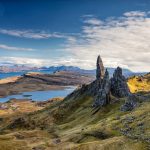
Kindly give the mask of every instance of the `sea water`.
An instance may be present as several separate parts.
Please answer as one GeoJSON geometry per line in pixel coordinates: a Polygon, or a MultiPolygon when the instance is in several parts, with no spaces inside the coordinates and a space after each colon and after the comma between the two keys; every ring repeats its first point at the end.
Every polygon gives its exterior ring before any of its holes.
{"type": "MultiPolygon", "coordinates": [[[[0,79],[9,78],[7,77],[21,76],[24,74],[29,73],[27,71],[23,71],[21,72],[16,72],[2,73],[0,71],[0,79]]],[[[31,71],[33,72],[37,72],[46,74],[50,74],[54,73],[48,70],[40,70],[38,71],[31,71]]],[[[29,72],[30,72],[30,71],[29,70],[29,72]]]]}
{"type": "Polygon", "coordinates": [[[72,86],[68,86],[61,90],[56,90],[40,91],[24,92],[20,94],[5,96],[7,97],[0,98],[0,102],[6,102],[10,100],[11,99],[27,99],[35,101],[45,101],[55,97],[64,97],[66,96],[75,90],[76,87],[72,86]]]}

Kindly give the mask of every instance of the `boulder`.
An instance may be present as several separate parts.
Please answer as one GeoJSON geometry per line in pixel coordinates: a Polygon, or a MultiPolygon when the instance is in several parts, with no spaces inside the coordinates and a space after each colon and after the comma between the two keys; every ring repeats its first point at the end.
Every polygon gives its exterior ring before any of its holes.
{"type": "Polygon", "coordinates": [[[121,107],[121,111],[130,111],[134,109],[136,107],[137,103],[137,97],[133,94],[129,94],[125,103],[125,105],[124,103],[121,107]]]}
{"type": "Polygon", "coordinates": [[[120,98],[128,96],[130,92],[125,78],[122,74],[122,69],[119,67],[118,66],[114,73],[112,78],[111,79],[111,94],[116,97],[120,97],[120,98]]]}

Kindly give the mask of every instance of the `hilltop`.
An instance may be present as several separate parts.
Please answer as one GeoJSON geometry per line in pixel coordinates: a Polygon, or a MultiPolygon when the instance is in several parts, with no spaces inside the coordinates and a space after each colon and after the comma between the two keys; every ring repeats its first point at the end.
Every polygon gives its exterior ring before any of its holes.
{"type": "Polygon", "coordinates": [[[77,88],[74,92],[69,95],[62,101],[55,101],[41,110],[10,117],[9,115],[5,117],[1,116],[1,120],[0,129],[1,129],[0,142],[1,149],[6,150],[12,149],[33,150],[64,150],[69,149],[94,150],[146,150],[150,149],[149,145],[150,141],[150,102],[149,81],[149,74],[139,77],[133,77],[126,80],[122,74],[122,70],[119,66],[115,71],[113,77],[109,79],[109,73],[104,68],[101,58],[98,56],[97,63],[97,67],[96,80],[77,88]],[[143,78],[143,80],[135,80],[139,78],[143,78]],[[124,108],[131,108],[129,110],[124,108]],[[142,88],[144,84],[144,88],[142,88]]]}

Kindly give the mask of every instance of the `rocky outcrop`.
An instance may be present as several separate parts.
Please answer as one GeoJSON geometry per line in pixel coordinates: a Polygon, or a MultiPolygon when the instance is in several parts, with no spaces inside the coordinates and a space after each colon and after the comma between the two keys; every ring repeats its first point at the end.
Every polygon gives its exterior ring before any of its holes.
{"type": "Polygon", "coordinates": [[[103,78],[105,73],[105,71],[102,60],[100,56],[100,54],[97,59],[96,68],[97,66],[96,73],[96,79],[98,80],[103,78]]]}
{"type": "Polygon", "coordinates": [[[122,74],[122,69],[119,67],[118,66],[114,73],[112,78],[111,79],[111,94],[116,97],[124,97],[128,96],[130,92],[129,93],[129,89],[125,78],[122,74]]]}
{"type": "Polygon", "coordinates": [[[97,92],[98,94],[101,88],[105,72],[105,71],[102,60],[100,56],[100,54],[97,58],[96,67],[97,67],[96,72],[96,80],[94,81],[90,84],[86,86],[85,86],[87,90],[86,89],[87,94],[91,95],[95,97],[97,96],[97,92]]]}
{"type": "Polygon", "coordinates": [[[122,74],[122,69],[119,67],[115,70],[112,78],[110,80],[109,77],[109,73],[106,68],[105,75],[104,72],[104,68],[102,60],[100,56],[98,56],[97,61],[96,79],[91,85],[93,86],[90,86],[90,90],[93,91],[93,92],[95,96],[95,100],[93,106],[96,107],[101,107],[106,105],[110,103],[111,101],[111,95],[113,95],[115,97],[119,97],[119,98],[128,96],[130,93],[125,77],[122,74]]]}
{"type": "Polygon", "coordinates": [[[130,93],[128,96],[126,101],[125,104],[124,103],[121,107],[121,111],[130,111],[134,109],[136,107],[137,103],[137,97],[133,94],[130,93]]]}
{"type": "MultiPolygon", "coordinates": [[[[115,70],[112,78],[110,80],[109,75],[109,73],[107,69],[105,70],[104,68],[102,60],[100,56],[98,56],[96,66],[97,66],[96,75],[96,80],[91,83],[87,85],[86,84],[81,87],[69,95],[68,95],[66,99],[73,96],[75,98],[80,96],[81,95],[88,95],[94,97],[94,100],[93,107],[98,109],[111,103],[111,98],[112,96],[121,98],[122,97],[127,97],[130,93],[125,77],[122,74],[122,69],[119,67],[115,70]],[[105,71],[105,73],[104,74],[104,69],[105,71]]],[[[130,106],[135,104],[131,104],[133,102],[131,101],[130,101],[130,104],[127,101],[126,105],[131,105],[130,106]]],[[[130,108],[128,106],[126,107],[130,108]]]]}
{"type": "Polygon", "coordinates": [[[110,87],[109,72],[106,70],[108,69],[106,69],[104,77],[101,83],[101,86],[99,90],[94,103],[94,107],[100,107],[106,105],[110,103],[110,87]]]}

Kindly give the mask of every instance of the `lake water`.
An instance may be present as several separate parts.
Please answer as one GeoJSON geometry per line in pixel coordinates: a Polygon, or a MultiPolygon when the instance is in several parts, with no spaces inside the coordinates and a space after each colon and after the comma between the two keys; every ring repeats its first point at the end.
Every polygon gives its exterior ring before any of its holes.
{"type": "MultiPolygon", "coordinates": [[[[28,72],[10,72],[8,73],[0,73],[0,79],[4,79],[4,78],[16,76],[20,76],[28,72]]],[[[34,72],[38,72],[48,74],[54,73],[49,71],[49,70],[41,70],[37,71],[31,71],[34,72]]],[[[29,72],[30,72],[30,71],[29,70],[29,72]]]]}
{"type": "Polygon", "coordinates": [[[64,89],[62,90],[57,90],[41,91],[26,92],[20,93],[22,94],[12,95],[2,98],[0,98],[0,102],[6,102],[13,98],[20,99],[32,99],[34,101],[45,101],[52,98],[57,97],[64,97],[66,96],[75,90],[76,87],[72,86],[69,86],[64,89]]]}
{"type": "MultiPolygon", "coordinates": [[[[56,90],[42,91],[36,91],[28,92],[24,92],[20,94],[12,95],[10,95],[6,97],[0,98],[0,102],[5,102],[9,101],[9,100],[14,98],[17,99],[32,99],[34,101],[45,101],[52,98],[57,97],[64,97],[71,93],[71,92],[75,90],[76,87],[72,86],[69,86],[64,89],[60,90],[56,90]]],[[[7,77],[20,76],[28,72],[11,72],[9,73],[0,73],[0,79],[7,78],[7,77]]],[[[51,74],[53,72],[47,71],[43,70],[45,71],[32,71],[34,72],[38,72],[47,74],[51,74]]]]}
{"type": "Polygon", "coordinates": [[[24,74],[24,72],[12,72],[8,73],[0,73],[0,79],[7,78],[7,77],[20,76],[24,74]]]}

